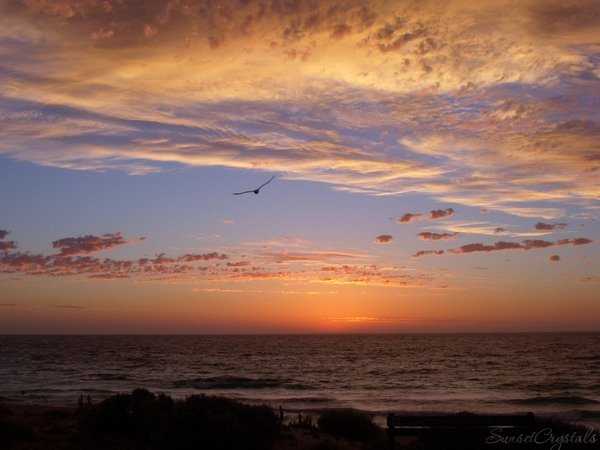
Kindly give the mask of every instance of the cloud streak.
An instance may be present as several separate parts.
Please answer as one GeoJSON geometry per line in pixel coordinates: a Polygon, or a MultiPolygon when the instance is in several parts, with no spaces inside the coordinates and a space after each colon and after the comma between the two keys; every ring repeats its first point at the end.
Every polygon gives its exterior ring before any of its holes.
{"type": "Polygon", "coordinates": [[[540,249],[552,247],[569,245],[576,246],[586,245],[594,242],[590,239],[586,238],[576,238],[572,239],[563,239],[556,241],[549,241],[538,239],[525,240],[521,242],[517,242],[499,241],[492,244],[476,243],[467,244],[459,247],[447,250],[427,251],[420,251],[413,255],[416,257],[428,255],[459,254],[465,254],[483,252],[487,253],[492,252],[508,250],[525,250],[540,249]]]}
{"type": "Polygon", "coordinates": [[[446,233],[426,232],[421,232],[417,235],[423,240],[445,240],[454,239],[457,235],[459,233],[446,233]]]}
{"type": "Polygon", "coordinates": [[[564,229],[567,227],[567,223],[553,223],[555,224],[539,222],[535,224],[535,229],[538,230],[549,231],[560,230],[564,229]]]}

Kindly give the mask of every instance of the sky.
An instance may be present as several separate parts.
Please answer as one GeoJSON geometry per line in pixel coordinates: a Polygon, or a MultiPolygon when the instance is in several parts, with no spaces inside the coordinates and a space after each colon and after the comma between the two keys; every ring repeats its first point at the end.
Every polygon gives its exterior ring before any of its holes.
{"type": "Polygon", "coordinates": [[[600,5],[596,0],[448,1],[442,7],[435,1],[228,0],[0,0],[0,333],[291,333],[580,331],[600,329],[600,5]],[[231,195],[260,185],[274,175],[275,179],[258,194],[231,195]]]}

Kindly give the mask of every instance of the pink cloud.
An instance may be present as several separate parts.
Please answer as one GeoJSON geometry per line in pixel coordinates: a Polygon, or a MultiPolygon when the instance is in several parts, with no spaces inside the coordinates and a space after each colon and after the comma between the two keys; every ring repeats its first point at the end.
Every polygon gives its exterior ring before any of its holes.
{"type": "Polygon", "coordinates": [[[101,236],[88,235],[79,237],[68,237],[52,242],[52,247],[59,250],[61,256],[67,256],[92,253],[110,249],[127,243],[121,233],[109,233],[101,236]]]}

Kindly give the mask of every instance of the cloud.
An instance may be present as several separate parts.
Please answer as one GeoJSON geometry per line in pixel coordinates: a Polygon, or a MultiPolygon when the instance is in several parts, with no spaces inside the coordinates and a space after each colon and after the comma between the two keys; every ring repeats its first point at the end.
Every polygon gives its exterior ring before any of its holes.
{"type": "Polygon", "coordinates": [[[12,241],[4,241],[4,240],[10,233],[9,231],[0,229],[0,252],[7,252],[11,250],[16,250],[17,246],[16,242],[12,241]]]}
{"type": "Polygon", "coordinates": [[[420,250],[422,251],[418,251],[412,256],[415,257],[419,257],[429,255],[441,255],[445,254],[445,251],[443,250],[420,250]]]}
{"type": "Polygon", "coordinates": [[[467,244],[457,248],[447,250],[427,251],[422,251],[418,252],[413,256],[436,255],[440,255],[445,253],[456,254],[464,254],[480,252],[491,252],[509,250],[525,250],[540,249],[558,246],[571,245],[576,246],[589,244],[593,242],[590,238],[576,238],[574,239],[564,239],[554,242],[537,239],[529,240],[525,240],[521,242],[515,242],[499,241],[492,244],[475,243],[467,244]]]}
{"type": "MultiPolygon", "coordinates": [[[[77,253],[67,254],[60,253],[45,255],[16,251],[0,254],[0,274],[58,278],[71,277],[83,277],[95,280],[123,280],[175,282],[251,282],[271,280],[287,283],[311,283],[393,287],[428,287],[436,278],[430,273],[421,273],[401,267],[372,264],[365,262],[369,255],[346,251],[324,250],[265,252],[244,251],[243,259],[232,260],[240,250],[233,249],[233,255],[220,252],[190,253],[172,256],[162,253],[149,257],[118,259],[77,253]]],[[[67,253],[81,251],[82,241],[75,240],[59,248],[67,248],[67,253]]],[[[93,244],[92,249],[106,248],[108,246],[93,244]]],[[[87,244],[96,240],[83,240],[87,244]]]]}
{"type": "Polygon", "coordinates": [[[52,247],[59,250],[61,256],[68,256],[93,253],[114,248],[115,247],[126,244],[127,242],[120,233],[109,233],[101,236],[87,235],[79,237],[71,237],[65,238],[52,242],[52,247]]]}
{"type": "Polygon", "coordinates": [[[542,236],[550,234],[548,231],[535,231],[527,230],[523,231],[515,228],[510,229],[505,226],[499,226],[496,224],[484,221],[476,221],[452,222],[448,221],[442,226],[446,231],[463,234],[472,234],[488,236],[507,235],[505,236],[519,237],[542,236]]]}
{"type": "Polygon", "coordinates": [[[561,256],[554,254],[556,255],[551,255],[549,258],[550,261],[553,262],[559,262],[561,258],[559,257],[561,256]]]}
{"type": "Polygon", "coordinates": [[[392,242],[394,236],[386,234],[381,234],[383,235],[379,235],[375,238],[375,242],[379,244],[387,244],[392,242]]]}
{"type": "Polygon", "coordinates": [[[220,260],[224,260],[229,257],[225,254],[214,252],[199,254],[187,254],[176,258],[176,261],[181,262],[194,262],[201,261],[220,260]]]}
{"type": "Polygon", "coordinates": [[[250,265],[251,264],[250,261],[239,261],[235,262],[228,262],[227,265],[229,267],[245,267],[250,265]]]}
{"type": "Polygon", "coordinates": [[[100,171],[121,170],[136,176],[157,172],[173,165],[224,167],[285,173],[285,178],[326,183],[337,189],[368,195],[421,194],[436,200],[537,219],[556,220],[572,209],[585,210],[597,203],[600,130],[597,108],[600,67],[597,46],[600,38],[597,2],[590,0],[563,2],[542,0],[477,2],[450,0],[442,10],[433,2],[384,2],[349,0],[341,6],[335,0],[279,2],[225,0],[216,5],[200,1],[103,2],[90,0],[3,2],[0,17],[0,82],[5,88],[0,99],[0,154],[8,158],[72,170],[100,171]]]}
{"type": "Polygon", "coordinates": [[[0,241],[0,252],[5,252],[16,249],[17,247],[16,243],[13,241],[0,241]]]}
{"type": "Polygon", "coordinates": [[[451,207],[446,209],[442,209],[434,210],[430,211],[429,217],[433,220],[434,220],[454,215],[454,211],[451,207]]]}
{"type": "Polygon", "coordinates": [[[250,246],[277,247],[294,248],[301,247],[305,247],[311,243],[307,240],[297,236],[281,236],[275,238],[262,241],[251,242],[247,242],[242,245],[250,246]]]}
{"type": "Polygon", "coordinates": [[[448,250],[449,253],[459,254],[460,253],[485,252],[489,252],[493,251],[513,249],[524,249],[523,245],[519,243],[507,242],[503,241],[499,241],[494,244],[489,245],[478,243],[467,244],[455,249],[448,250]]]}
{"type": "Polygon", "coordinates": [[[458,233],[447,233],[425,232],[421,232],[417,235],[423,240],[447,240],[455,238],[458,233]]]}
{"type": "Polygon", "coordinates": [[[398,219],[398,223],[408,223],[413,221],[422,219],[426,217],[432,220],[435,220],[451,216],[455,213],[453,208],[448,208],[446,209],[441,209],[431,210],[426,216],[422,213],[407,213],[402,216],[398,219]]]}
{"type": "Polygon", "coordinates": [[[366,285],[373,285],[395,287],[399,287],[422,286],[426,283],[430,282],[432,278],[430,275],[418,275],[406,273],[395,267],[383,267],[373,264],[364,265],[350,264],[343,264],[341,265],[334,265],[324,266],[320,268],[321,275],[316,277],[318,281],[322,283],[343,284],[366,285]]]}
{"type": "Polygon", "coordinates": [[[408,223],[412,221],[420,219],[423,215],[419,213],[407,213],[403,215],[398,219],[398,223],[408,223]]]}
{"type": "Polygon", "coordinates": [[[347,252],[325,251],[289,252],[286,251],[282,252],[266,252],[262,253],[262,256],[270,260],[278,263],[293,262],[300,262],[304,261],[313,262],[321,262],[336,259],[348,259],[363,258],[367,255],[347,252]]]}
{"type": "Polygon", "coordinates": [[[567,227],[567,223],[556,223],[552,224],[548,223],[547,223],[540,222],[536,223],[535,228],[537,230],[552,230],[563,229],[567,227]]]}

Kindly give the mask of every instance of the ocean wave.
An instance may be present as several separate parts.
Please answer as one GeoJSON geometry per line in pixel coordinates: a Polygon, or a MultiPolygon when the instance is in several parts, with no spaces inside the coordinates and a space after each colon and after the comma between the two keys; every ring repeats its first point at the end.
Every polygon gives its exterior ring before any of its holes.
{"type": "Polygon", "coordinates": [[[600,361],[600,354],[596,355],[592,355],[578,356],[571,356],[568,358],[572,360],[585,361],[600,361]]]}
{"type": "Polygon", "coordinates": [[[92,374],[92,378],[100,380],[105,381],[126,381],[130,378],[127,375],[114,373],[94,373],[96,374],[92,374]]]}
{"type": "Polygon", "coordinates": [[[174,387],[179,388],[189,388],[206,390],[213,389],[258,389],[281,388],[301,390],[311,389],[310,387],[303,384],[291,381],[274,378],[252,378],[233,376],[218,376],[212,377],[190,379],[178,380],[173,383],[174,387]]]}
{"type": "Polygon", "coordinates": [[[564,381],[554,381],[556,382],[541,383],[537,383],[527,386],[527,389],[533,391],[571,391],[577,389],[582,389],[582,385],[578,383],[574,382],[564,381]]]}
{"type": "Polygon", "coordinates": [[[266,402],[272,404],[321,404],[337,402],[338,400],[334,398],[330,397],[323,397],[317,396],[311,397],[305,396],[307,397],[245,397],[238,397],[246,401],[251,402],[262,403],[266,402]]]}
{"type": "Polygon", "coordinates": [[[568,396],[550,396],[546,397],[542,396],[533,397],[521,399],[516,399],[508,400],[507,402],[512,404],[523,405],[566,404],[576,405],[585,404],[598,404],[599,402],[595,400],[584,397],[578,396],[566,395],[568,396]]]}

